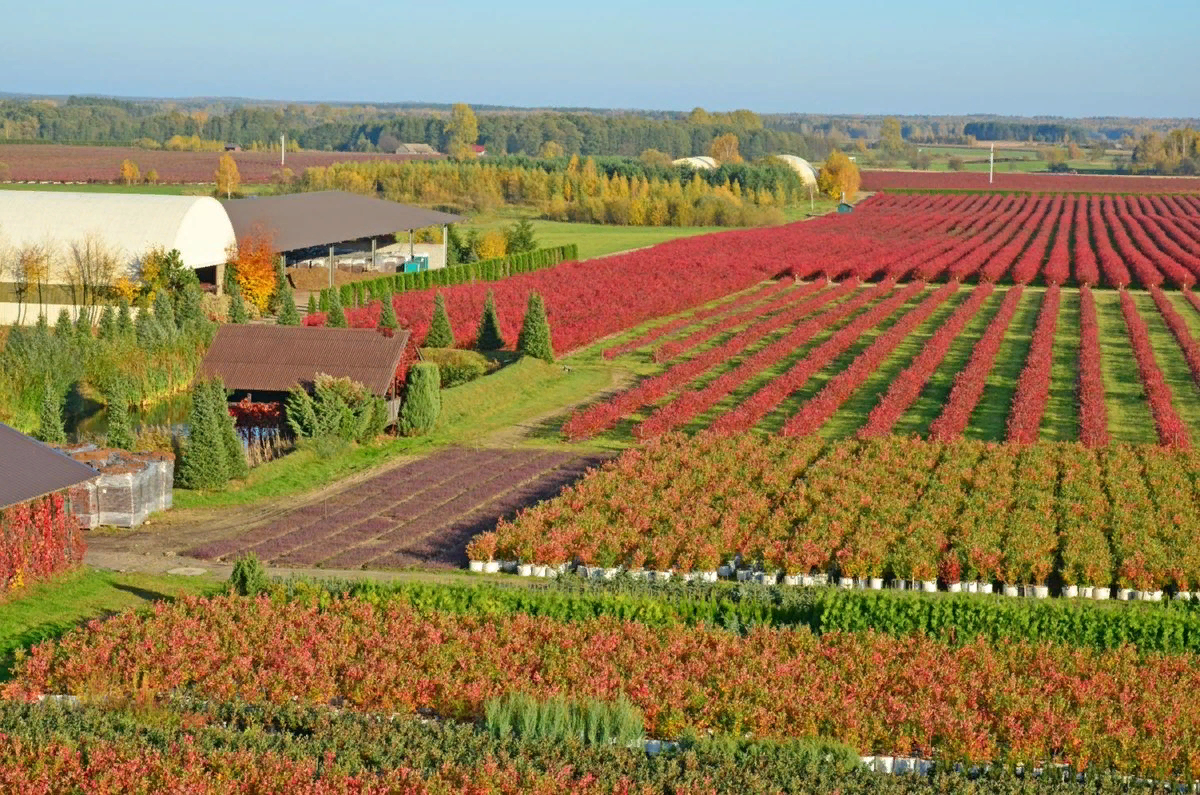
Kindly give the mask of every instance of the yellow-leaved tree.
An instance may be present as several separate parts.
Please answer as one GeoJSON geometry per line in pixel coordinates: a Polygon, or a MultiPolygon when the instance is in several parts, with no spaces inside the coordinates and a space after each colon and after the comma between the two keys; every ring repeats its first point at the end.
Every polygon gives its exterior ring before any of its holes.
{"type": "Polygon", "coordinates": [[[215,175],[217,193],[225,193],[227,198],[231,198],[233,192],[237,191],[240,184],[240,176],[235,159],[227,153],[221,156],[215,175]]]}
{"type": "Polygon", "coordinates": [[[826,159],[818,175],[818,188],[822,194],[836,200],[844,198],[847,202],[853,200],[861,183],[860,173],[855,163],[846,155],[838,150],[833,150],[826,159]]]}
{"type": "Polygon", "coordinates": [[[250,234],[238,239],[235,251],[229,252],[229,261],[233,265],[236,279],[245,301],[254,306],[261,312],[265,310],[276,283],[276,254],[274,250],[273,237],[270,232],[260,225],[255,227],[250,234]]]}
{"type": "Polygon", "coordinates": [[[453,106],[450,119],[445,131],[449,134],[448,153],[451,158],[458,160],[467,160],[476,156],[473,148],[477,141],[479,136],[477,119],[470,106],[464,103],[458,103],[453,106]]]}
{"type": "Polygon", "coordinates": [[[713,139],[709,151],[709,156],[713,158],[720,164],[733,164],[743,162],[739,152],[739,139],[735,133],[727,133],[713,139]]]}
{"type": "Polygon", "coordinates": [[[120,179],[125,184],[134,184],[140,181],[140,172],[139,168],[135,162],[128,158],[122,161],[120,168],[120,179]]]}
{"type": "Polygon", "coordinates": [[[548,140],[541,145],[539,152],[539,156],[545,158],[555,158],[562,157],[565,153],[564,147],[556,141],[548,140]]]}
{"type": "Polygon", "coordinates": [[[507,240],[503,231],[499,229],[491,229],[484,234],[479,240],[477,255],[482,260],[504,257],[507,252],[507,240]]]}

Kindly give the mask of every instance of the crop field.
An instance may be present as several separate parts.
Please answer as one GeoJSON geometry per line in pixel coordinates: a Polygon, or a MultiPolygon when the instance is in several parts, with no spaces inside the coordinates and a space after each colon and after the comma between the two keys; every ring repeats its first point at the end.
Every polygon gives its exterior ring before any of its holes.
{"type": "MultiPolygon", "coordinates": [[[[155,170],[161,183],[212,183],[219,159],[224,152],[187,152],[144,149],[130,147],[0,144],[0,160],[8,169],[0,169],[5,180],[63,182],[118,182],[122,162],[128,158],[137,164],[142,174],[155,170]]],[[[370,160],[403,161],[423,158],[411,155],[389,155],[364,153],[303,151],[287,153],[285,166],[298,174],[308,167],[326,166],[339,162],[370,160]]],[[[230,152],[237,164],[241,181],[249,183],[267,183],[281,169],[279,152],[230,152]]]]}
{"type": "Polygon", "coordinates": [[[417,564],[462,566],[466,560],[463,550],[469,538],[527,505],[552,496],[598,462],[598,458],[538,450],[473,450],[454,448],[396,468],[342,492],[321,503],[303,507],[223,541],[215,541],[189,551],[189,555],[206,559],[233,558],[249,553],[276,565],[319,566],[330,568],[391,568],[417,564]]]}
{"type": "Polygon", "coordinates": [[[863,170],[862,175],[862,189],[868,191],[901,190],[944,191],[1055,192],[1164,194],[1200,192],[1200,177],[1115,176],[1103,175],[1006,172],[998,168],[990,184],[986,170],[982,172],[974,171],[952,172],[900,170],[863,170]]]}

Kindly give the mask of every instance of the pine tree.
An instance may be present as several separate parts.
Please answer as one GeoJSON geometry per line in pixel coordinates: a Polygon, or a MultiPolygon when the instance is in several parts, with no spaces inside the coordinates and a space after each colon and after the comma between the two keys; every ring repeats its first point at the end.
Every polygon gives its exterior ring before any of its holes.
{"type": "Polygon", "coordinates": [[[505,341],[501,332],[494,302],[493,292],[489,290],[485,302],[483,312],[477,332],[476,348],[480,350],[498,350],[504,347],[505,341]]]}
{"type": "Polygon", "coordinates": [[[281,297],[280,298],[277,320],[279,325],[290,326],[296,326],[300,325],[300,318],[291,287],[285,281],[281,297]]]}
{"type": "Polygon", "coordinates": [[[434,309],[430,328],[424,343],[424,347],[439,348],[452,348],[454,344],[454,337],[443,294],[439,292],[435,297],[434,309]]]}
{"type": "Polygon", "coordinates": [[[386,329],[393,330],[397,328],[398,324],[390,292],[385,292],[381,299],[381,314],[378,326],[381,329],[386,329]]]}
{"type": "Polygon", "coordinates": [[[130,407],[128,394],[125,383],[118,376],[109,387],[106,395],[107,423],[106,443],[110,447],[132,450],[135,442],[130,415],[130,407]]]}
{"type": "Polygon", "coordinates": [[[543,300],[539,294],[531,291],[529,298],[522,329],[519,336],[517,349],[520,354],[534,357],[549,362],[554,362],[554,357],[550,329],[543,300]]]}
{"type": "Polygon", "coordinates": [[[138,313],[134,323],[136,340],[139,346],[146,349],[154,348],[160,341],[163,335],[162,329],[155,316],[148,310],[144,309],[138,313]]]}
{"type": "Polygon", "coordinates": [[[334,292],[330,301],[330,308],[327,313],[326,326],[334,328],[347,328],[347,322],[338,293],[334,292]]]}
{"type": "Polygon", "coordinates": [[[117,335],[126,338],[133,336],[134,332],[134,324],[131,315],[130,303],[125,298],[121,298],[119,305],[116,327],[117,335]]]}
{"type": "Polygon", "coordinates": [[[54,334],[57,339],[63,342],[70,340],[74,335],[74,326],[68,309],[64,308],[59,311],[56,321],[54,334]]]}
{"type": "Polygon", "coordinates": [[[87,311],[80,309],[75,322],[75,335],[78,340],[84,341],[92,339],[92,331],[91,318],[87,311]]]}
{"type": "Polygon", "coordinates": [[[213,421],[219,434],[226,457],[226,470],[230,478],[243,479],[249,475],[249,468],[240,436],[237,432],[235,418],[229,414],[227,396],[221,379],[213,379],[208,386],[210,393],[209,399],[212,407],[213,421]]]}
{"type": "Polygon", "coordinates": [[[177,332],[179,327],[175,315],[173,303],[168,290],[159,290],[156,295],[153,304],[154,315],[161,329],[168,338],[173,337],[177,332]]]}
{"type": "Polygon", "coordinates": [[[283,257],[277,255],[275,266],[275,280],[274,289],[268,300],[268,311],[277,315],[283,310],[285,292],[290,292],[290,285],[288,281],[283,257]]]}
{"type": "Polygon", "coordinates": [[[112,340],[115,336],[117,332],[117,318],[115,309],[111,304],[107,304],[102,311],[98,327],[98,338],[105,340],[112,340]]]}
{"type": "Polygon", "coordinates": [[[319,311],[315,294],[310,292],[307,307],[307,314],[313,314],[319,311]]]}
{"type": "Polygon", "coordinates": [[[230,291],[231,301],[229,316],[229,322],[233,324],[244,324],[250,321],[240,288],[236,283],[230,291]]]}
{"type": "Polygon", "coordinates": [[[440,373],[437,364],[430,362],[418,362],[411,367],[408,374],[408,382],[406,394],[398,419],[398,430],[405,435],[419,435],[431,429],[435,423],[440,412],[440,373]]]}
{"type": "Polygon", "coordinates": [[[202,306],[203,294],[198,283],[188,283],[184,289],[179,304],[179,310],[177,320],[179,328],[184,331],[193,331],[204,326],[207,322],[202,306]]]}
{"type": "Polygon", "coordinates": [[[188,424],[188,438],[183,447],[175,472],[176,485],[190,489],[214,489],[223,486],[229,479],[228,458],[212,404],[212,391],[205,382],[199,382],[193,388],[188,424]]]}
{"type": "Polygon", "coordinates": [[[38,428],[37,439],[50,444],[65,444],[66,438],[62,415],[62,398],[48,378],[44,390],[38,428]]]}

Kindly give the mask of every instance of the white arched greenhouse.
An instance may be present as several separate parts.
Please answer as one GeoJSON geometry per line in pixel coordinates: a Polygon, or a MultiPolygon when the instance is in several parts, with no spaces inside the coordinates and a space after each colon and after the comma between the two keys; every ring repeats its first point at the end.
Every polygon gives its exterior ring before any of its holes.
{"type": "Polygon", "coordinates": [[[816,185],[817,181],[817,169],[808,161],[795,155],[785,154],[773,156],[777,159],[785,163],[798,173],[802,180],[807,185],[816,185]]]}
{"type": "Polygon", "coordinates": [[[674,166],[685,165],[697,170],[710,170],[715,169],[719,166],[717,162],[714,158],[707,156],[694,156],[677,159],[671,162],[674,166]]]}

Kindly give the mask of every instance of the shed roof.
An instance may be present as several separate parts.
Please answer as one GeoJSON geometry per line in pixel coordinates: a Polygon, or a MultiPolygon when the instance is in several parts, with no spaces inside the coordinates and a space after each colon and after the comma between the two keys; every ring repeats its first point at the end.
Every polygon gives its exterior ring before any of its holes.
{"type": "Polygon", "coordinates": [[[274,248],[278,251],[289,251],[370,237],[394,234],[401,231],[451,223],[464,220],[459,216],[342,191],[321,191],[222,201],[238,239],[250,235],[260,225],[272,235],[274,248]]]}
{"type": "Polygon", "coordinates": [[[90,480],[100,475],[95,470],[44,444],[0,422],[0,508],[20,503],[58,491],[90,480]]]}
{"type": "Polygon", "coordinates": [[[390,337],[371,329],[342,329],[322,327],[224,324],[219,327],[201,365],[201,373],[204,378],[220,377],[227,388],[239,391],[282,392],[299,385],[310,386],[319,372],[336,377],[347,377],[362,384],[375,395],[384,396],[392,383],[408,342],[408,330],[398,330],[390,337]]]}

